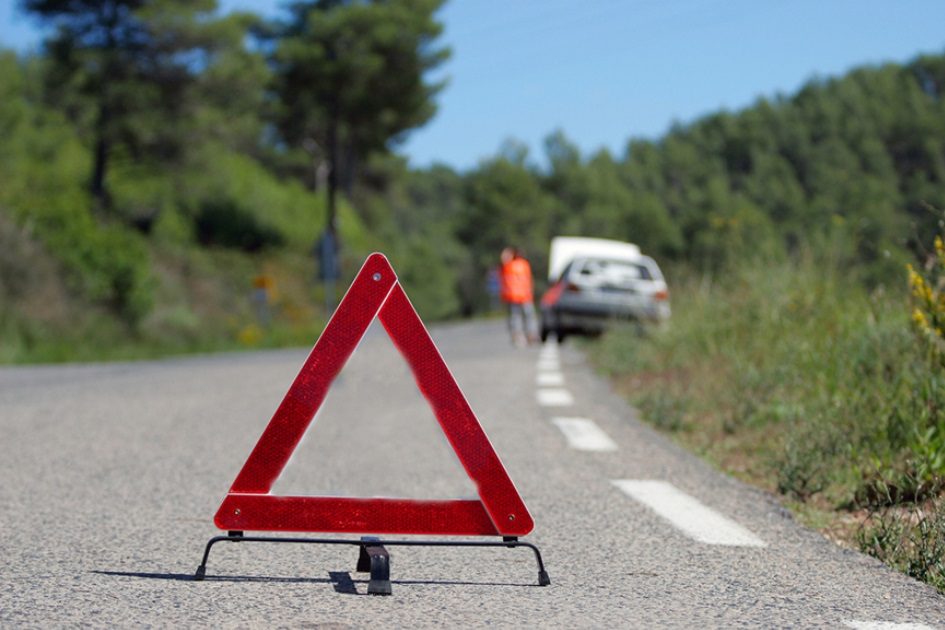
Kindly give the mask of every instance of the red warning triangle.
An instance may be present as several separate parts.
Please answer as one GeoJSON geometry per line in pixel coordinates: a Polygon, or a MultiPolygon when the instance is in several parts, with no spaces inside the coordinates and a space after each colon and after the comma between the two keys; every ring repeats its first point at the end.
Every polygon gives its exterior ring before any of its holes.
{"type": "Polygon", "coordinates": [[[378,253],[369,256],[310,353],[300,371],[224,499],[213,521],[223,530],[246,530],[396,534],[524,536],[533,529],[533,520],[473,412],[404,291],[386,257],[378,253]],[[478,490],[480,500],[418,500],[305,496],[274,496],[269,493],[324,400],[329,389],[376,315],[412,370],[418,384],[455,453],[478,490]]]}

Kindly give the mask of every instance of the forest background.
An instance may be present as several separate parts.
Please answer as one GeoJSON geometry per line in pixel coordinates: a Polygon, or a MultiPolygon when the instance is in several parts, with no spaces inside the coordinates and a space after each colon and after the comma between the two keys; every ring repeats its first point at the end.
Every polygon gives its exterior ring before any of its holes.
{"type": "Polygon", "coordinates": [[[513,140],[466,172],[441,165],[414,169],[392,151],[400,140],[433,117],[441,84],[428,78],[449,56],[436,15],[442,0],[299,2],[277,23],[246,12],[219,16],[214,0],[24,0],[22,8],[53,27],[40,54],[0,54],[0,363],[149,357],[172,353],[312,343],[324,323],[326,297],[315,246],[329,230],[340,244],[338,287],[344,287],[370,251],[386,252],[425,322],[481,315],[493,310],[486,279],[502,247],[512,242],[527,251],[540,282],[551,237],[567,233],[632,241],[659,260],[668,273],[675,315],[671,326],[641,339],[635,331],[617,330],[592,352],[651,420],[724,468],[780,494],[809,522],[945,589],[945,351],[944,248],[941,244],[945,199],[945,54],[920,56],[908,63],[858,68],[841,77],[811,80],[794,94],[761,99],[740,111],[714,113],[672,128],[657,140],[630,140],[621,156],[603,150],[584,156],[560,129],[547,137],[541,162],[513,140]]]}

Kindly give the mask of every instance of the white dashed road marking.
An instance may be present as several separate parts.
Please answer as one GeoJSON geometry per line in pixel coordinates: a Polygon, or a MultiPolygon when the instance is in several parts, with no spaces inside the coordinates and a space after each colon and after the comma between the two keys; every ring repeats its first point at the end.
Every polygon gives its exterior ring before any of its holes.
{"type": "Polygon", "coordinates": [[[935,630],[930,626],[919,623],[901,623],[893,622],[871,621],[844,620],[843,624],[848,627],[858,630],[935,630]]]}
{"type": "Polygon", "coordinates": [[[564,380],[563,375],[559,372],[539,372],[536,377],[536,384],[539,386],[560,386],[564,384],[564,380]]]}
{"type": "Polygon", "coordinates": [[[551,420],[562,432],[571,448],[584,451],[616,451],[618,446],[602,429],[591,420],[577,417],[556,417],[551,420]]]}
{"type": "Polygon", "coordinates": [[[553,389],[538,389],[536,396],[539,405],[552,407],[569,406],[573,404],[574,400],[570,392],[564,389],[557,388],[553,389]]]}
{"type": "Polygon", "coordinates": [[[615,480],[611,482],[630,497],[644,504],[685,534],[698,541],[709,544],[735,546],[763,547],[767,544],[745,528],[704,505],[666,481],[654,480],[615,480]]]}
{"type": "Polygon", "coordinates": [[[539,359],[537,366],[538,371],[558,371],[560,367],[557,359],[539,359]]]}

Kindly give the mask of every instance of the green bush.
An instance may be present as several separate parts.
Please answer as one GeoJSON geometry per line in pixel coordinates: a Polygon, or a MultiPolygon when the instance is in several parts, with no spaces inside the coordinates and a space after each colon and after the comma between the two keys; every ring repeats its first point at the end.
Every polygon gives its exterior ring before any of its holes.
{"type": "Polygon", "coordinates": [[[205,201],[201,206],[195,220],[197,238],[202,245],[215,245],[240,249],[247,252],[256,252],[267,247],[281,246],[284,242],[282,235],[272,228],[260,223],[253,214],[231,199],[219,199],[205,201]]]}
{"type": "Polygon", "coordinates": [[[46,245],[48,251],[62,263],[71,287],[94,301],[111,306],[128,325],[135,326],[148,313],[153,303],[152,282],[148,250],[144,239],[131,229],[117,225],[101,225],[92,217],[85,195],[73,194],[48,195],[33,207],[27,206],[27,217],[36,234],[46,245]]]}
{"type": "Polygon", "coordinates": [[[324,195],[310,193],[297,181],[280,179],[251,157],[235,153],[217,144],[209,143],[196,151],[191,161],[180,174],[173,176],[177,181],[175,200],[176,206],[191,216],[195,223],[208,220],[199,218],[208,212],[217,216],[229,213],[236,214],[236,220],[266,234],[264,238],[276,239],[289,246],[310,249],[325,225],[324,195]]]}

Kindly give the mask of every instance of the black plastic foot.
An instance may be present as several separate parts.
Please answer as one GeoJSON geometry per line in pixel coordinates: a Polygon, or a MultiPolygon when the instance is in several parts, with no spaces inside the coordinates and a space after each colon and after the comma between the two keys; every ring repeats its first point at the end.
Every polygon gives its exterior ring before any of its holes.
{"type": "MultiPolygon", "coordinates": [[[[371,571],[371,561],[366,549],[367,544],[361,544],[359,547],[359,557],[357,563],[356,571],[362,573],[371,571]]],[[[376,537],[370,536],[361,536],[361,543],[370,543],[380,540],[376,537]]]]}
{"type": "Polygon", "coordinates": [[[206,565],[202,565],[197,568],[194,577],[194,581],[203,581],[206,573],[206,565]]]}
{"type": "Polygon", "coordinates": [[[377,539],[362,538],[366,544],[361,544],[357,568],[358,572],[370,572],[370,579],[367,591],[370,595],[392,595],[390,579],[390,560],[388,551],[380,544],[373,541],[377,539]]]}
{"type": "Polygon", "coordinates": [[[389,580],[375,580],[373,579],[369,581],[368,590],[368,595],[379,595],[388,596],[392,594],[391,584],[389,580]]]}
{"type": "Polygon", "coordinates": [[[546,570],[540,570],[539,573],[538,580],[539,586],[547,586],[551,584],[550,578],[546,570]]]}

